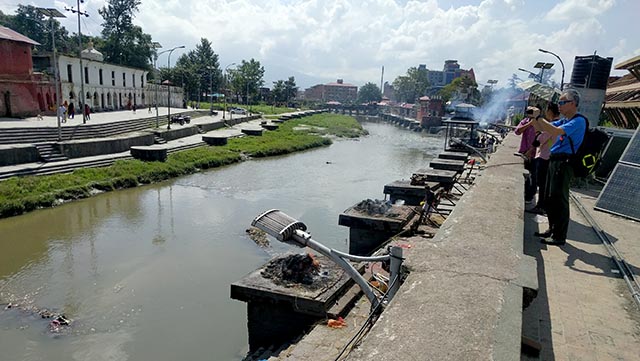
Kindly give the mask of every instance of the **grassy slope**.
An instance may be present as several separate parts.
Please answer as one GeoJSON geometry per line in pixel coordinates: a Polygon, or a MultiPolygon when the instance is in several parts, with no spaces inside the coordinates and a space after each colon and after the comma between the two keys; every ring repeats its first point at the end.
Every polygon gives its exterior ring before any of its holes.
{"type": "Polygon", "coordinates": [[[42,176],[13,177],[0,183],[0,217],[7,217],[31,211],[38,208],[54,206],[63,201],[89,197],[96,191],[108,191],[157,182],[183,175],[194,173],[200,170],[217,167],[241,161],[244,155],[255,157],[262,157],[285,154],[331,144],[331,140],[322,135],[331,135],[341,137],[356,137],[366,133],[353,117],[331,114],[319,114],[307,118],[292,120],[282,124],[278,130],[266,132],[260,137],[245,137],[231,139],[225,147],[202,147],[171,154],[165,162],[144,162],[137,160],[121,160],[108,167],[78,169],[71,173],[42,176]]]}

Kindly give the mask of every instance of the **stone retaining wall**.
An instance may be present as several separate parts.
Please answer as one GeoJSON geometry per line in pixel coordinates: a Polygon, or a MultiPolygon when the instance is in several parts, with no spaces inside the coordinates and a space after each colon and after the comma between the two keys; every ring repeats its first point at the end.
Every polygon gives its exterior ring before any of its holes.
{"type": "Polygon", "coordinates": [[[26,163],[39,162],[39,155],[37,149],[34,145],[2,145],[0,148],[0,166],[6,166],[26,163]]]}
{"type": "Polygon", "coordinates": [[[129,151],[131,146],[151,145],[154,144],[154,135],[151,133],[142,132],[125,137],[97,139],[78,140],[65,142],[61,143],[64,155],[69,158],[78,158],[98,155],[118,153],[129,151]]]}
{"type": "Polygon", "coordinates": [[[362,342],[346,359],[351,360],[405,360],[520,360],[523,296],[523,289],[537,289],[536,260],[523,254],[524,205],[523,194],[524,182],[522,161],[513,155],[520,139],[511,134],[493,155],[472,188],[466,192],[434,238],[413,239],[413,247],[405,251],[405,264],[411,271],[398,293],[362,342]]]}

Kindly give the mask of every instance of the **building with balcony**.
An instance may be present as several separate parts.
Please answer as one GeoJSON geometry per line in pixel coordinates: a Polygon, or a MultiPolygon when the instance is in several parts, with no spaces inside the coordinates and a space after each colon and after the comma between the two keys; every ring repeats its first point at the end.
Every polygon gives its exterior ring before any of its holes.
{"type": "Polygon", "coordinates": [[[337,81],[325,84],[321,84],[315,85],[305,90],[305,100],[313,100],[327,102],[351,103],[356,101],[358,88],[355,85],[343,82],[343,79],[337,79],[337,81]]]}

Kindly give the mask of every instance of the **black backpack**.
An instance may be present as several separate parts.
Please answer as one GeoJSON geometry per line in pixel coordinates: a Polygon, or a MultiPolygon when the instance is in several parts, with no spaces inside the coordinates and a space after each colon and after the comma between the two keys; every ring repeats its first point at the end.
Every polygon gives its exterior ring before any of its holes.
{"type": "Polygon", "coordinates": [[[575,150],[571,139],[569,136],[570,145],[573,153],[570,162],[574,172],[574,176],[583,178],[593,173],[600,164],[602,152],[609,140],[609,135],[605,132],[597,128],[590,128],[589,123],[586,117],[580,114],[576,114],[576,116],[581,116],[585,119],[586,125],[584,137],[579,149],[575,150]]]}

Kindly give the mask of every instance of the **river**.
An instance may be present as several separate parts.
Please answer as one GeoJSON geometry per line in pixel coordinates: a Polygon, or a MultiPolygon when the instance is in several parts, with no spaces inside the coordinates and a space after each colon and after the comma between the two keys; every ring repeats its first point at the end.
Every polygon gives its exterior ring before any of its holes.
{"type": "Polygon", "coordinates": [[[271,239],[272,247],[265,250],[257,246],[244,234],[253,218],[267,209],[277,208],[306,223],[315,240],[343,251],[347,250],[348,229],[337,224],[339,213],[364,199],[384,199],[383,185],[391,181],[409,177],[413,171],[424,167],[442,148],[442,139],[375,121],[363,121],[363,125],[371,134],[358,140],[337,140],[329,147],[273,158],[252,160],[152,185],[98,195],[94,197],[0,221],[0,357],[3,361],[24,360],[241,360],[247,351],[246,304],[229,298],[229,286],[268,261],[274,254],[298,250],[271,239]],[[42,319],[36,312],[43,309],[64,314],[74,321],[58,333],[49,332],[49,319],[42,319]],[[17,307],[5,309],[8,302],[17,303],[17,307]]]}

